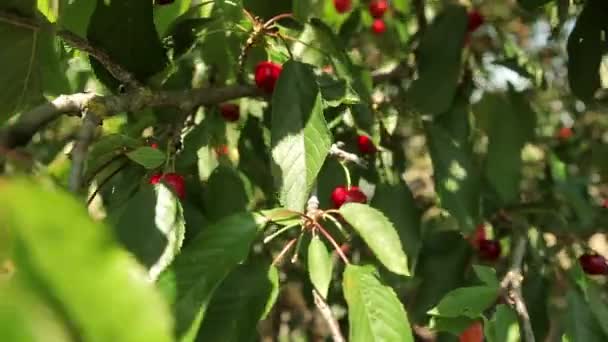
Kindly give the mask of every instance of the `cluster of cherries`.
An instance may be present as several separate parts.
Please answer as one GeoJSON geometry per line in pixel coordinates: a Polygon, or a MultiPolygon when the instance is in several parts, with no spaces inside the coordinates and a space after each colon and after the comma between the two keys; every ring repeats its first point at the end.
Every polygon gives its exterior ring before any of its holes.
{"type": "MultiPolygon", "coordinates": [[[[385,13],[388,9],[389,5],[387,0],[373,0],[369,3],[369,7],[368,7],[370,15],[374,18],[371,28],[373,33],[379,35],[383,34],[386,30],[386,24],[382,19],[385,13]]],[[[339,13],[345,13],[351,10],[352,5],[351,0],[335,0],[333,1],[335,9],[339,13]]]]}

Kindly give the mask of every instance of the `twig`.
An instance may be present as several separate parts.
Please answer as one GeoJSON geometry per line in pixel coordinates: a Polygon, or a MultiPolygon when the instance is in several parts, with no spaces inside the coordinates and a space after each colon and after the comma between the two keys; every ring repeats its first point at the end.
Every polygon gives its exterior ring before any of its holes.
{"type": "Polygon", "coordinates": [[[522,235],[516,237],[512,244],[513,248],[511,254],[511,266],[501,283],[501,289],[506,296],[507,301],[517,314],[521,334],[523,342],[534,342],[535,339],[526,305],[523,298],[521,287],[523,281],[522,268],[523,259],[526,251],[527,241],[526,236],[522,235]]]}
{"type": "Polygon", "coordinates": [[[41,22],[37,20],[18,15],[7,11],[0,11],[0,22],[8,23],[18,27],[24,28],[35,31],[42,30],[54,33],[70,45],[85,52],[94,58],[107,69],[110,74],[115,78],[126,85],[130,90],[141,88],[142,86],[131,73],[118,64],[112,61],[112,59],[105,51],[90,44],[87,40],[80,37],[71,31],[65,30],[57,30],[56,26],[47,22],[41,22]]]}
{"type": "Polygon", "coordinates": [[[339,324],[327,303],[318,292],[315,288],[312,291],[314,299],[314,302],[320,313],[327,323],[332,336],[334,342],[345,342],[345,339],[340,330],[339,324]]]}
{"type": "Polygon", "coordinates": [[[94,137],[96,128],[98,127],[101,122],[99,118],[93,111],[87,110],[83,122],[78,134],[72,153],[72,166],[69,181],[69,190],[77,194],[81,187],[85,164],[89,147],[94,137]]]}
{"type": "Polygon", "coordinates": [[[339,141],[333,144],[332,144],[329,150],[329,155],[336,158],[341,161],[354,163],[362,167],[366,168],[368,163],[355,154],[347,152],[341,149],[344,145],[344,143],[339,141]]]}
{"type": "Polygon", "coordinates": [[[90,196],[88,200],[87,201],[87,208],[91,203],[95,198],[103,186],[117,174],[127,166],[129,162],[128,160],[124,161],[120,166],[104,179],[101,182],[90,196]]]}
{"type": "Polygon", "coordinates": [[[425,30],[427,26],[427,21],[425,13],[425,7],[424,0],[414,0],[413,2],[415,14],[417,19],[418,25],[418,31],[421,32],[425,30]]]}

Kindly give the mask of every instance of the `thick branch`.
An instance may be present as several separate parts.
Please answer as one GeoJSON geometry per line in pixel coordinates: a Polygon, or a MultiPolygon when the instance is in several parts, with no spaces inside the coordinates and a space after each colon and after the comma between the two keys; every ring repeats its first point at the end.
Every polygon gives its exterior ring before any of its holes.
{"type": "Polygon", "coordinates": [[[338,321],[334,317],[330,307],[328,305],[318,292],[314,288],[313,291],[314,302],[320,313],[327,323],[332,335],[334,342],[345,342],[345,339],[341,333],[338,321]]]}
{"type": "Polygon", "coordinates": [[[57,30],[56,26],[47,22],[41,22],[37,20],[25,17],[6,11],[0,11],[0,22],[8,23],[14,26],[36,31],[41,30],[53,32],[71,46],[85,52],[94,58],[107,69],[112,76],[127,86],[129,90],[141,88],[142,86],[131,73],[118,64],[112,61],[112,58],[103,50],[93,46],[86,40],[71,32],[66,30],[57,30]]]}
{"type": "Polygon", "coordinates": [[[527,245],[527,238],[522,235],[515,238],[512,244],[511,261],[511,265],[509,270],[501,282],[501,289],[505,292],[507,301],[515,311],[517,315],[520,329],[520,333],[524,342],[534,342],[535,339],[526,305],[523,298],[521,287],[523,281],[522,268],[523,261],[527,245]]]}
{"type": "Polygon", "coordinates": [[[52,101],[43,104],[21,115],[15,124],[0,129],[0,147],[10,150],[27,144],[35,133],[47,124],[63,114],[78,113],[85,111],[93,102],[101,119],[110,116],[129,111],[136,112],[146,108],[172,107],[189,110],[199,106],[215,104],[243,97],[259,96],[263,95],[256,87],[247,85],[237,85],[218,88],[204,89],[195,89],[183,91],[164,91],[154,92],[144,89],[133,93],[118,95],[99,96],[88,93],[81,93],[69,95],[63,95],[52,101]]]}

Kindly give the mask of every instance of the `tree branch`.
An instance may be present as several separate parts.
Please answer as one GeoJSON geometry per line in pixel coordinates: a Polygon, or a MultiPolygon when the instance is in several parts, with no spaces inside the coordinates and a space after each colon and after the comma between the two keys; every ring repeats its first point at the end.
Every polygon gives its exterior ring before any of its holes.
{"type": "Polygon", "coordinates": [[[517,315],[520,329],[520,333],[524,342],[534,342],[535,339],[526,305],[523,298],[521,287],[523,280],[522,269],[523,259],[526,251],[527,243],[527,239],[523,234],[515,238],[512,244],[511,261],[511,266],[501,283],[501,288],[509,304],[515,311],[517,315]]]}
{"type": "Polygon", "coordinates": [[[80,128],[72,153],[72,166],[69,179],[69,190],[76,193],[80,190],[82,183],[87,154],[90,145],[94,138],[96,129],[101,122],[100,118],[91,110],[87,110],[81,127],[80,128]]]}
{"type": "Polygon", "coordinates": [[[73,47],[85,52],[94,58],[107,69],[112,76],[124,84],[131,90],[143,87],[136,79],[133,74],[128,71],[118,64],[112,61],[112,58],[103,50],[93,46],[85,39],[68,30],[58,30],[56,26],[47,22],[42,22],[6,11],[0,11],[0,22],[8,23],[14,26],[23,28],[35,31],[42,30],[54,33],[65,41],[65,42],[73,47]]]}
{"type": "Polygon", "coordinates": [[[327,323],[332,336],[334,342],[345,342],[345,339],[340,330],[339,324],[333,315],[331,309],[326,302],[318,292],[314,288],[313,291],[314,302],[320,313],[327,323]]]}
{"type": "Polygon", "coordinates": [[[413,3],[414,9],[418,24],[418,30],[419,32],[423,32],[426,28],[428,24],[426,17],[424,0],[414,0],[413,3]]]}

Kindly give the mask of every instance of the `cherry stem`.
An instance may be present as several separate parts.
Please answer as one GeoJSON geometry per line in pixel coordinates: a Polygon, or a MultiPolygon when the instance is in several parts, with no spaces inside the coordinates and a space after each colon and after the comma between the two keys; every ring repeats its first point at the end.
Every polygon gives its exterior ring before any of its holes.
{"type": "Polygon", "coordinates": [[[291,259],[291,263],[296,263],[298,259],[299,252],[302,242],[303,233],[300,233],[300,235],[298,237],[297,243],[295,248],[294,253],[291,259]]]}
{"type": "Polygon", "coordinates": [[[340,164],[342,167],[344,171],[346,180],[346,184],[347,190],[351,188],[351,180],[350,173],[348,169],[345,164],[346,163],[340,162],[340,164]]]}
{"type": "Polygon", "coordinates": [[[293,224],[286,226],[283,227],[279,229],[270,235],[268,237],[264,238],[263,243],[265,244],[269,242],[284,232],[292,228],[300,225],[299,221],[298,223],[293,224]]]}
{"type": "Polygon", "coordinates": [[[273,266],[277,264],[288,251],[293,245],[293,244],[297,242],[298,238],[293,238],[295,239],[290,240],[283,248],[280,253],[276,256],[272,263],[273,266]]]}
{"type": "Polygon", "coordinates": [[[293,18],[293,14],[291,13],[282,13],[284,14],[280,14],[268,20],[267,22],[263,24],[263,28],[266,29],[270,28],[272,24],[273,24],[277,21],[286,18],[293,18]]]}
{"type": "Polygon", "coordinates": [[[333,238],[321,225],[314,221],[313,222],[313,223],[318,230],[324,235],[333,246],[334,248],[345,264],[350,264],[349,260],[348,259],[342,251],[340,247],[333,238]]]}
{"type": "Polygon", "coordinates": [[[328,219],[333,222],[344,237],[348,239],[349,237],[342,225],[336,218],[326,212],[323,213],[323,218],[326,219],[328,219]]]}

